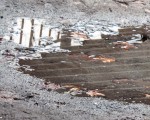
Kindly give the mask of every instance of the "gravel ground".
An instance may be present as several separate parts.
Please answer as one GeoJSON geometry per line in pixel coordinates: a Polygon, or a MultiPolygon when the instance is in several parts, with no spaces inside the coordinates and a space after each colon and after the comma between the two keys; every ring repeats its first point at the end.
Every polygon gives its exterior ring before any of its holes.
{"type": "MultiPolygon", "coordinates": [[[[13,66],[14,57],[7,57],[1,54],[0,55],[0,119],[9,120],[82,120],[146,120],[150,120],[150,108],[148,105],[140,104],[134,104],[124,103],[116,101],[110,101],[100,98],[83,98],[73,97],[67,94],[59,94],[54,91],[48,91],[43,88],[43,80],[27,75],[21,74],[23,73],[17,71],[13,66]]],[[[140,0],[136,3],[131,0],[126,0],[125,4],[119,1],[120,2],[115,2],[111,0],[96,0],[88,2],[84,0],[48,0],[43,0],[43,2],[38,0],[1,0],[0,5],[0,37],[8,33],[8,30],[11,26],[11,21],[18,17],[25,17],[42,18],[46,19],[49,24],[62,24],[66,27],[72,25],[78,21],[86,21],[88,22],[93,19],[98,20],[105,24],[108,23],[117,23],[123,26],[149,24],[150,19],[149,14],[150,11],[148,11],[150,7],[149,0],[144,0],[143,4],[140,0]]],[[[8,41],[3,41],[0,45],[0,49],[1,53],[5,50],[12,50],[13,53],[16,45],[12,42],[8,41]]]]}

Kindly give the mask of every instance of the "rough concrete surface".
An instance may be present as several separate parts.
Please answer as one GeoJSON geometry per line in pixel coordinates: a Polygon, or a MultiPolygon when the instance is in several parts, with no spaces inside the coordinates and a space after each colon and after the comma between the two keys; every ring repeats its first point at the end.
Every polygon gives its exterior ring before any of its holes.
{"type": "MultiPolygon", "coordinates": [[[[11,67],[14,59],[13,57],[6,57],[0,54],[0,119],[5,120],[82,120],[146,120],[150,120],[150,108],[148,105],[140,104],[132,104],[115,101],[110,101],[100,98],[83,98],[73,97],[67,94],[60,94],[53,91],[48,91],[43,88],[43,80],[27,75],[25,75],[11,67]]],[[[8,32],[8,30],[11,26],[11,21],[17,17],[23,17],[42,18],[46,19],[48,24],[58,24],[63,25],[67,27],[74,24],[78,21],[86,21],[88,22],[93,19],[101,21],[103,23],[117,23],[123,26],[149,24],[150,18],[149,16],[150,12],[150,5],[149,0],[112,0],[70,0],[7,0],[0,0],[0,35],[2,36],[8,32]]],[[[0,50],[1,52],[8,49],[14,51],[14,47],[16,46],[13,42],[3,41],[0,45],[0,50]]]]}

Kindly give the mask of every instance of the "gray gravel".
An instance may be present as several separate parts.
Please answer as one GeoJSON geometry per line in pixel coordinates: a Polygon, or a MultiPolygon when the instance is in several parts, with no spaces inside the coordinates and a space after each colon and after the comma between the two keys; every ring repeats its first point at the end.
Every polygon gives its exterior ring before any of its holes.
{"type": "Polygon", "coordinates": [[[128,6],[122,6],[124,5],[119,3],[111,0],[80,0],[1,0],[0,5],[0,16],[3,18],[0,18],[0,35],[1,35],[8,32],[8,28],[12,27],[11,26],[11,21],[17,17],[25,17],[38,18],[42,18],[46,19],[48,24],[56,24],[64,22],[65,26],[71,25],[77,22],[78,21],[83,21],[98,20],[102,22],[103,23],[117,23],[122,25],[123,26],[136,25],[149,24],[150,20],[150,16],[149,18],[150,13],[144,11],[150,9],[150,4],[149,0],[143,0],[144,2],[145,3],[136,2],[132,2],[128,0],[128,6]],[[77,2],[72,2],[75,1],[77,2]]]}
{"type": "MultiPolygon", "coordinates": [[[[5,94],[9,96],[6,101],[5,98],[0,99],[0,119],[9,120],[49,120],[114,120],[150,120],[150,108],[148,105],[140,104],[134,104],[124,103],[116,101],[110,101],[100,98],[83,98],[73,97],[67,94],[60,94],[53,91],[49,92],[49,91],[43,89],[43,80],[27,75],[23,74],[19,72],[12,66],[14,59],[13,57],[6,57],[0,54],[0,92],[5,90],[5,94]],[[12,95],[16,97],[17,100],[11,99],[12,95]]],[[[129,0],[129,6],[124,6],[111,0],[100,0],[94,0],[97,2],[93,3],[92,1],[88,2],[84,0],[78,5],[73,4],[73,0],[44,0],[41,3],[40,0],[1,0],[0,5],[0,16],[2,16],[0,19],[0,35],[2,36],[8,32],[8,30],[11,26],[11,21],[17,17],[25,17],[42,18],[46,19],[49,24],[62,24],[66,27],[80,20],[84,21],[97,20],[102,21],[102,23],[117,23],[123,26],[149,24],[150,19],[149,15],[150,13],[144,11],[150,8],[149,0],[144,0],[145,4],[138,3],[138,5],[129,0]],[[68,22],[61,22],[65,20],[68,22]]],[[[8,41],[4,41],[0,46],[0,50],[1,54],[4,50],[12,50],[15,54],[14,47],[18,45],[16,45],[12,42],[8,41]]],[[[75,1],[80,2],[80,0],[75,1]]]]}

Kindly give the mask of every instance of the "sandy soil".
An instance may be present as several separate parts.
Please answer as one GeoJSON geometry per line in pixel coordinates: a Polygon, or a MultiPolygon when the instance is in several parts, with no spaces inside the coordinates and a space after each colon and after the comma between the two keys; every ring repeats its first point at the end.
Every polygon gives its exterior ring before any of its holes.
{"type": "MultiPolygon", "coordinates": [[[[12,67],[14,57],[6,57],[2,55],[3,51],[8,49],[15,53],[14,48],[16,46],[13,42],[7,41],[3,41],[0,45],[0,52],[1,50],[0,58],[0,119],[5,120],[23,120],[21,119],[30,120],[81,120],[79,119],[86,120],[150,120],[150,108],[148,105],[140,104],[132,104],[105,100],[101,98],[83,98],[73,97],[67,94],[59,94],[54,91],[48,91],[43,88],[43,80],[23,74],[19,72],[12,67]]],[[[0,5],[0,37],[8,33],[8,30],[11,26],[11,21],[17,17],[25,17],[42,18],[46,19],[48,24],[58,24],[63,25],[67,27],[74,24],[78,21],[85,21],[89,22],[92,20],[98,20],[105,24],[108,23],[115,23],[120,24],[123,26],[149,24],[150,20],[149,16],[150,12],[150,5],[149,0],[138,1],[128,0],[124,0],[125,3],[120,0],[96,0],[92,1],[78,0],[42,0],[44,1],[36,0],[1,0],[0,5]]]]}

